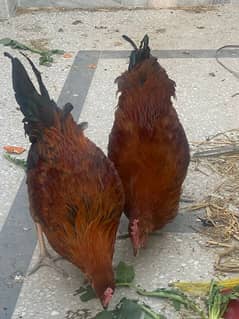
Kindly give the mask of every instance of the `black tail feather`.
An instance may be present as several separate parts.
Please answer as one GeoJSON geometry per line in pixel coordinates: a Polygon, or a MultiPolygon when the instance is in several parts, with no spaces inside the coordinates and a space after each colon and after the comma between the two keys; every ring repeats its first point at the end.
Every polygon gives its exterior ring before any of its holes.
{"type": "Polygon", "coordinates": [[[11,59],[12,65],[12,78],[13,88],[15,92],[15,97],[20,107],[20,109],[24,115],[27,120],[36,121],[39,116],[37,108],[33,109],[35,107],[33,106],[32,105],[31,110],[29,110],[28,103],[28,97],[33,95],[37,93],[35,88],[32,83],[25,69],[19,60],[8,53],[6,51],[3,55],[11,59]]]}
{"type": "Polygon", "coordinates": [[[28,61],[29,62],[36,77],[39,85],[39,87],[41,94],[50,100],[49,94],[42,80],[41,74],[37,68],[35,66],[31,60],[27,55],[22,52],[19,53],[22,54],[28,61]]]}
{"type": "Polygon", "coordinates": [[[27,60],[30,64],[37,79],[39,85],[40,91],[40,95],[37,91],[29,77],[27,72],[25,68],[18,58],[13,57],[9,53],[5,52],[4,55],[11,59],[12,65],[12,76],[13,88],[15,92],[15,96],[16,100],[19,105],[24,117],[23,121],[26,125],[25,126],[26,133],[29,135],[31,134],[31,128],[33,123],[37,123],[44,127],[48,127],[53,125],[54,119],[54,113],[57,107],[54,101],[50,99],[48,92],[45,86],[42,81],[41,75],[31,60],[27,56],[22,53],[27,60]],[[27,126],[29,130],[26,130],[27,126]]]}
{"type": "Polygon", "coordinates": [[[150,54],[149,42],[149,38],[147,34],[146,34],[140,43],[139,49],[136,45],[133,40],[128,37],[129,36],[123,35],[122,37],[132,45],[134,49],[131,53],[130,58],[129,66],[128,69],[129,71],[133,69],[136,65],[142,62],[147,59],[149,59],[151,55],[150,54]]]}
{"type": "Polygon", "coordinates": [[[61,114],[61,121],[64,122],[64,121],[71,112],[73,109],[73,105],[71,103],[67,103],[63,106],[61,114]]]}
{"type": "Polygon", "coordinates": [[[140,50],[142,50],[146,52],[149,48],[148,46],[149,42],[149,38],[147,34],[146,34],[140,43],[140,50]]]}
{"type": "Polygon", "coordinates": [[[132,39],[125,35],[122,35],[122,37],[132,45],[135,50],[138,50],[138,48],[135,43],[132,39]]]}

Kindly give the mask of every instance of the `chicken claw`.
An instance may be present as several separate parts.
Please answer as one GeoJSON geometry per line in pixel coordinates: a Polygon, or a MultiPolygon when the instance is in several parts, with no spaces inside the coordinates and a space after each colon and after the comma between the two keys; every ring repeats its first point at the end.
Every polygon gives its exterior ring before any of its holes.
{"type": "Polygon", "coordinates": [[[36,272],[40,267],[46,266],[54,269],[59,273],[65,277],[68,277],[68,274],[60,267],[56,265],[56,261],[63,258],[64,257],[58,256],[57,257],[51,256],[46,247],[42,229],[40,224],[36,223],[36,227],[38,240],[39,243],[40,253],[37,263],[29,270],[28,275],[29,276],[36,272]]]}

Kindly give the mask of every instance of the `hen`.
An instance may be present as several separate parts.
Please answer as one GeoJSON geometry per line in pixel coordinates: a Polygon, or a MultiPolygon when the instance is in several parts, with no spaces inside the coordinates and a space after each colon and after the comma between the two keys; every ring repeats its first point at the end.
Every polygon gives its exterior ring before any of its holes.
{"type": "Polygon", "coordinates": [[[151,54],[148,44],[149,40],[146,34],[138,48],[130,38],[123,36],[135,48],[131,53],[128,71],[125,72],[115,80],[118,85],[119,98],[112,130],[109,137],[108,156],[114,163],[123,183],[126,199],[124,211],[129,220],[129,234],[131,238],[135,256],[141,247],[145,246],[148,235],[152,232],[161,228],[177,215],[182,184],[185,178],[190,159],[188,142],[183,128],[170,99],[175,96],[175,82],[170,79],[163,68],[151,54]]]}
{"type": "Polygon", "coordinates": [[[71,104],[66,104],[62,110],[50,98],[47,90],[42,81],[40,73],[29,58],[27,58],[35,74],[39,84],[40,94],[35,89],[24,67],[18,59],[12,57],[9,53],[4,54],[12,60],[12,71],[13,85],[16,99],[24,116],[23,120],[25,132],[29,137],[31,144],[27,161],[27,183],[31,214],[37,226],[38,236],[40,247],[40,261],[35,267],[34,271],[41,265],[49,265],[50,256],[46,249],[43,236],[43,232],[55,251],[78,267],[85,273],[101,302],[103,307],[107,307],[115,289],[114,276],[112,268],[112,260],[117,229],[124,204],[124,197],[122,185],[113,164],[94,143],[84,136],[82,125],[76,124],[70,113],[73,108],[71,104]]]}

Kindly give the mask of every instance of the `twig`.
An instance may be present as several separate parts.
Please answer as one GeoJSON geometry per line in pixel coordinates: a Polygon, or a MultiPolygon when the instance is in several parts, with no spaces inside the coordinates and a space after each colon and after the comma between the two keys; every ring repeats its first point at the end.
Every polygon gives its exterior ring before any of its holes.
{"type": "Polygon", "coordinates": [[[221,247],[229,248],[232,246],[229,244],[227,244],[214,241],[210,240],[209,241],[208,239],[207,244],[221,247]]]}
{"type": "Polygon", "coordinates": [[[195,202],[193,201],[195,200],[191,198],[186,196],[181,196],[180,198],[180,202],[191,203],[195,202]]]}
{"type": "Polygon", "coordinates": [[[205,151],[201,151],[195,152],[192,156],[192,158],[212,157],[215,157],[223,155],[232,155],[239,154],[239,145],[232,145],[228,146],[224,146],[211,149],[205,151]]]}
{"type": "Polygon", "coordinates": [[[227,272],[237,272],[239,271],[239,267],[238,262],[236,263],[226,263],[222,264],[221,262],[223,258],[231,254],[233,251],[238,250],[239,250],[239,245],[233,244],[230,247],[222,252],[218,254],[218,256],[214,266],[216,270],[227,272]]]}
{"type": "Polygon", "coordinates": [[[237,273],[239,272],[239,268],[238,263],[234,264],[220,265],[215,265],[215,270],[217,270],[223,272],[230,272],[235,273],[233,272],[237,273]]]}
{"type": "MultiPolygon", "coordinates": [[[[193,226],[190,226],[191,229],[195,231],[195,232],[200,234],[204,234],[205,233],[201,230],[193,226]]],[[[204,246],[203,245],[203,247],[204,247],[204,246]]]]}
{"type": "Polygon", "coordinates": [[[180,210],[180,212],[186,212],[198,210],[204,208],[208,206],[208,202],[198,202],[200,203],[195,203],[195,204],[183,207],[180,210]]]}
{"type": "Polygon", "coordinates": [[[210,175],[205,172],[200,168],[199,167],[200,162],[197,160],[197,164],[195,168],[195,171],[198,171],[204,175],[208,177],[210,175]]]}
{"type": "Polygon", "coordinates": [[[222,63],[219,59],[218,54],[219,52],[226,48],[239,48],[239,45],[226,45],[217,49],[216,53],[215,58],[218,63],[219,64],[230,73],[236,77],[238,80],[239,78],[239,72],[234,71],[229,68],[222,63]]]}
{"type": "Polygon", "coordinates": [[[235,234],[233,234],[233,238],[237,240],[238,242],[239,240],[239,236],[238,236],[235,234]]]}

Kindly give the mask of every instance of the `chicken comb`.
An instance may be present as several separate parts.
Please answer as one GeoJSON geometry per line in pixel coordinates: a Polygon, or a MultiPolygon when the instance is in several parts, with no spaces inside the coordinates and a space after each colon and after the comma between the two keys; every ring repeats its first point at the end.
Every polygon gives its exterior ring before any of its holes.
{"type": "Polygon", "coordinates": [[[145,60],[150,58],[150,49],[148,45],[149,43],[149,38],[147,34],[146,34],[140,43],[140,44],[139,48],[132,39],[125,35],[121,36],[132,45],[134,49],[131,53],[130,56],[130,58],[128,70],[130,71],[138,64],[144,61],[145,60]]]}

